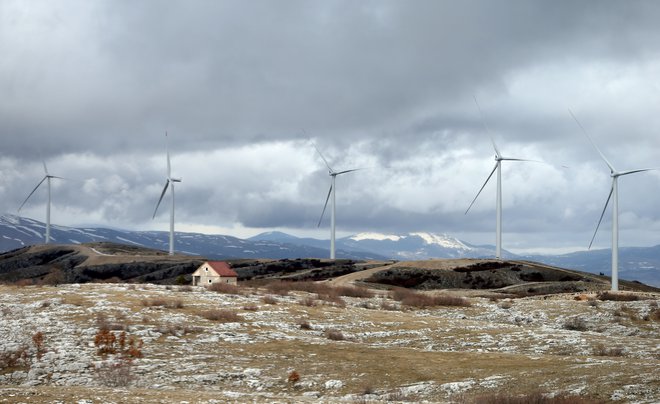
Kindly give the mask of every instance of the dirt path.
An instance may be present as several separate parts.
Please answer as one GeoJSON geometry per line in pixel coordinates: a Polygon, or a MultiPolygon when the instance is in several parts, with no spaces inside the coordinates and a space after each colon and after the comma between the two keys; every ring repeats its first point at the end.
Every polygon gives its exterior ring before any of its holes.
{"type": "Polygon", "coordinates": [[[380,266],[352,273],[335,278],[328,281],[331,285],[336,286],[340,286],[344,285],[351,284],[356,281],[359,281],[368,278],[375,273],[388,269],[396,264],[387,264],[389,265],[380,266]]]}

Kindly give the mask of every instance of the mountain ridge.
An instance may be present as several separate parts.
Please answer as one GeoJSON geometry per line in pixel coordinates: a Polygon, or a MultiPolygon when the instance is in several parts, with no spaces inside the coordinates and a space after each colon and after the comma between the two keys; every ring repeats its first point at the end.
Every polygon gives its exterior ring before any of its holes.
{"type": "MultiPolygon", "coordinates": [[[[439,258],[493,258],[495,246],[478,246],[442,233],[414,232],[399,234],[386,234],[366,232],[337,239],[337,257],[346,259],[405,260],[421,260],[439,258]]],[[[270,231],[245,239],[224,235],[213,235],[177,232],[175,247],[177,252],[195,256],[202,256],[212,259],[263,258],[282,259],[289,258],[324,258],[329,256],[328,240],[298,237],[279,231],[270,231]]],[[[164,231],[131,231],[116,229],[87,227],[79,228],[51,225],[51,236],[55,243],[78,244],[89,242],[108,241],[163,250],[167,249],[168,233],[164,231]]],[[[635,280],[654,286],[660,286],[660,245],[652,247],[623,247],[619,248],[620,262],[620,278],[630,280],[635,280]]],[[[503,259],[523,259],[598,274],[610,275],[610,249],[603,249],[556,255],[519,255],[503,250],[503,259]]],[[[0,220],[0,253],[29,245],[42,243],[46,225],[36,220],[12,215],[1,215],[0,220]]]]}

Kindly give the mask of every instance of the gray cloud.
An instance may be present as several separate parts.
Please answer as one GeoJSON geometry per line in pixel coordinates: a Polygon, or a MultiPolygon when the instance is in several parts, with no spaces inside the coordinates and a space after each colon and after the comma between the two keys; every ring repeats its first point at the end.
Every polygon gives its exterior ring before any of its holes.
{"type": "MultiPolygon", "coordinates": [[[[503,153],[552,162],[555,166],[506,165],[504,174],[505,240],[520,249],[582,246],[590,236],[609,189],[608,170],[566,110],[571,108],[617,169],[658,166],[660,87],[656,80],[660,71],[660,5],[653,1],[548,2],[540,1],[382,1],[284,2],[200,1],[181,2],[73,1],[7,2],[0,3],[0,137],[0,209],[13,212],[43,174],[39,160],[46,159],[52,172],[71,179],[54,185],[54,221],[63,224],[90,223],[138,228],[163,227],[167,220],[165,210],[150,220],[165,176],[164,131],[168,131],[175,173],[185,180],[177,188],[177,221],[186,228],[214,229],[248,233],[272,227],[313,233],[329,184],[325,167],[306,138],[313,138],[335,167],[369,167],[338,181],[338,225],[341,232],[376,231],[397,232],[424,230],[460,234],[469,240],[488,242],[494,222],[494,183],[488,186],[468,216],[462,214],[492,167],[492,146],[472,97],[477,96],[487,125],[503,153]]],[[[658,244],[660,173],[645,173],[622,180],[622,243],[658,244]]],[[[42,220],[46,193],[39,191],[25,208],[25,214],[42,220]]]]}

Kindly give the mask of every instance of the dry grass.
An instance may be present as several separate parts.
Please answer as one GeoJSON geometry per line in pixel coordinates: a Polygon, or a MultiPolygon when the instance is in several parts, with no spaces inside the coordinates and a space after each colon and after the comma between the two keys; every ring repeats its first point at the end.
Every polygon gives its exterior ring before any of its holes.
{"type": "Polygon", "coordinates": [[[598,293],[597,298],[602,301],[636,301],[641,299],[638,295],[631,293],[605,291],[598,293]]]}
{"type": "Polygon", "coordinates": [[[184,307],[183,301],[179,299],[173,300],[162,298],[154,298],[152,299],[143,299],[141,302],[143,306],[148,307],[162,307],[172,309],[180,309],[184,307]]]}
{"type": "Polygon", "coordinates": [[[324,332],[325,337],[329,339],[335,341],[342,341],[346,339],[342,332],[338,330],[334,329],[329,329],[324,332]]]}
{"type": "Polygon", "coordinates": [[[228,294],[237,295],[242,294],[238,286],[233,284],[223,283],[214,283],[208,286],[208,290],[211,291],[224,294],[228,294]]]}
{"type": "Polygon", "coordinates": [[[213,310],[207,310],[200,313],[200,316],[208,320],[220,322],[241,322],[243,318],[233,311],[227,310],[211,309],[213,310]]]}
{"type": "Polygon", "coordinates": [[[402,288],[396,288],[392,293],[392,298],[395,300],[400,301],[402,305],[417,308],[425,308],[441,306],[447,306],[470,307],[471,305],[470,301],[466,298],[446,295],[431,295],[413,291],[402,288]]]}
{"type": "Polygon", "coordinates": [[[545,394],[537,391],[525,394],[517,395],[501,392],[494,394],[483,395],[470,398],[464,398],[456,402],[458,404],[544,404],[596,404],[605,403],[606,401],[576,395],[562,394],[553,395],[545,394]]]}

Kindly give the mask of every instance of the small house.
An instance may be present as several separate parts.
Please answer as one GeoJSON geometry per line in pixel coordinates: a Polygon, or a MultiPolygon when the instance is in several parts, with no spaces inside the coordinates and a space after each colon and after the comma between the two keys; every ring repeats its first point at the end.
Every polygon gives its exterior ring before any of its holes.
{"type": "Polygon", "coordinates": [[[224,283],[236,285],[237,283],[237,274],[225,261],[205,261],[192,275],[192,282],[193,286],[210,285],[216,283],[224,283]]]}

